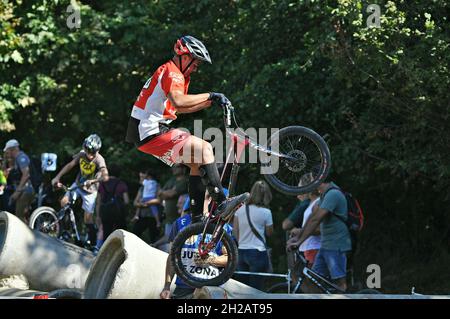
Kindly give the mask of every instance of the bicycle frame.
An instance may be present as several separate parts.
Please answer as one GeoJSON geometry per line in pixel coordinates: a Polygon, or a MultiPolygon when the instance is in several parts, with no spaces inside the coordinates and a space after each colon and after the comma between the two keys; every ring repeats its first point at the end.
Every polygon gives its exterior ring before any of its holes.
{"type": "MultiPolygon", "coordinates": [[[[234,196],[235,192],[241,157],[246,148],[249,147],[269,155],[277,156],[283,158],[295,160],[293,157],[279,153],[261,145],[256,142],[249,136],[240,129],[234,114],[234,108],[230,105],[223,106],[224,116],[224,124],[226,132],[231,137],[231,144],[227,152],[227,157],[224,166],[225,168],[230,164],[232,155],[233,155],[233,159],[228,190],[228,197],[234,196]],[[240,130],[241,134],[229,132],[233,128],[232,124],[234,124],[234,128],[240,130]]],[[[214,216],[213,213],[217,207],[217,203],[213,203],[207,217],[201,241],[198,249],[200,256],[204,256],[215,247],[217,243],[221,240],[223,235],[217,238],[217,234],[220,234],[225,224],[231,221],[233,214],[226,219],[222,219],[218,220],[218,216],[214,216]],[[217,221],[212,240],[208,243],[204,243],[207,226],[209,223],[217,221]]],[[[226,169],[223,169],[221,179],[223,180],[226,169]]]]}
{"type": "Polygon", "coordinates": [[[300,287],[306,277],[314,284],[326,294],[331,294],[335,291],[332,291],[326,287],[321,282],[325,284],[333,289],[339,293],[346,293],[342,289],[337,286],[310,268],[308,268],[306,260],[301,255],[297,250],[296,255],[302,262],[304,267],[302,272],[303,276],[300,276],[293,290],[293,293],[296,293],[300,287]]]}
{"type": "Polygon", "coordinates": [[[66,191],[70,192],[69,193],[69,202],[60,209],[57,213],[57,220],[54,222],[46,226],[47,228],[51,228],[62,221],[66,216],[69,216],[69,218],[71,225],[72,229],[75,233],[76,238],[79,243],[81,240],[76,223],[76,220],[74,211],[72,207],[75,203],[76,199],[72,192],[74,191],[82,185],[76,185],[76,186],[70,188],[66,188],[66,191]]]}

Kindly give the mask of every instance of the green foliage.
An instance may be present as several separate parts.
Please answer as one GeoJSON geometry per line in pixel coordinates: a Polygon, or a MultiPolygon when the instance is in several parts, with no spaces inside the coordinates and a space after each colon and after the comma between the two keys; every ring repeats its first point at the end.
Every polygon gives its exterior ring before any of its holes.
{"type": "MultiPolygon", "coordinates": [[[[434,275],[417,277],[427,271],[446,274],[449,257],[450,221],[448,206],[450,179],[449,133],[450,41],[448,26],[449,3],[445,1],[374,1],[381,6],[381,28],[366,27],[368,1],[336,1],[290,0],[233,1],[225,0],[179,1],[118,0],[81,2],[81,28],[69,29],[66,25],[68,1],[0,1],[0,121],[1,141],[14,137],[20,140],[28,152],[55,151],[63,160],[78,150],[84,137],[96,131],[104,140],[106,160],[122,165],[127,181],[134,184],[139,166],[150,165],[169,173],[163,164],[137,151],[123,140],[131,107],[143,84],[156,68],[170,57],[174,39],[182,34],[192,34],[204,40],[212,56],[213,66],[203,66],[193,78],[190,92],[222,91],[236,104],[243,127],[280,127],[296,124],[310,127],[327,138],[332,153],[335,181],[361,200],[367,216],[367,224],[357,256],[357,267],[362,272],[369,263],[380,263],[386,282],[382,282],[384,290],[407,292],[414,284],[418,291],[448,293],[449,285],[434,275]]],[[[280,258],[278,271],[283,271],[283,235],[280,225],[296,201],[277,194],[273,203],[277,235],[271,241],[280,258]]],[[[204,118],[203,128],[220,125],[220,110],[210,110],[177,119],[178,126],[191,128],[194,119],[204,118]]],[[[242,169],[240,189],[247,191],[258,176],[255,166],[242,169]]]]}

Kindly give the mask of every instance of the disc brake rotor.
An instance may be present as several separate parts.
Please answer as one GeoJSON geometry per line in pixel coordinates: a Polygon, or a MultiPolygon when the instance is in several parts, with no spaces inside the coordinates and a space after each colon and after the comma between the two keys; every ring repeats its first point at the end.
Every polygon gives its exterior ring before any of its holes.
{"type": "Polygon", "coordinates": [[[291,171],[294,172],[299,172],[303,170],[306,166],[307,162],[307,158],[304,152],[303,152],[299,150],[293,150],[286,154],[291,157],[295,158],[295,160],[289,160],[285,162],[286,167],[291,171]]]}

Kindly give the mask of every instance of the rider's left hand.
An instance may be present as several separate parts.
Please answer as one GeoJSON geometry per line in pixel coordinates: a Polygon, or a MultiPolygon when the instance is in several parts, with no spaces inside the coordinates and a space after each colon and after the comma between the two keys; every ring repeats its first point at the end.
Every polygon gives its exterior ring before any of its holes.
{"type": "Polygon", "coordinates": [[[210,95],[209,100],[213,101],[213,102],[217,103],[222,107],[227,105],[231,105],[231,103],[230,101],[224,94],[220,93],[211,92],[210,95]]]}
{"type": "Polygon", "coordinates": [[[87,189],[88,188],[93,184],[91,180],[87,180],[83,183],[83,187],[84,185],[87,189]]]}

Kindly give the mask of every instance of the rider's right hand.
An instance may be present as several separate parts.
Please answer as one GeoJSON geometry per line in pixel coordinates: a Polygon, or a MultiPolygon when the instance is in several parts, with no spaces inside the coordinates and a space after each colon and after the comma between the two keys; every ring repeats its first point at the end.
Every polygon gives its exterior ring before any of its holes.
{"type": "Polygon", "coordinates": [[[231,104],[230,100],[223,94],[221,93],[209,92],[210,95],[208,99],[215,103],[217,103],[222,107],[227,105],[231,105],[231,104]]]}
{"type": "Polygon", "coordinates": [[[57,188],[61,188],[63,186],[62,183],[60,183],[59,179],[55,178],[53,179],[52,179],[51,183],[53,187],[57,188]]]}

